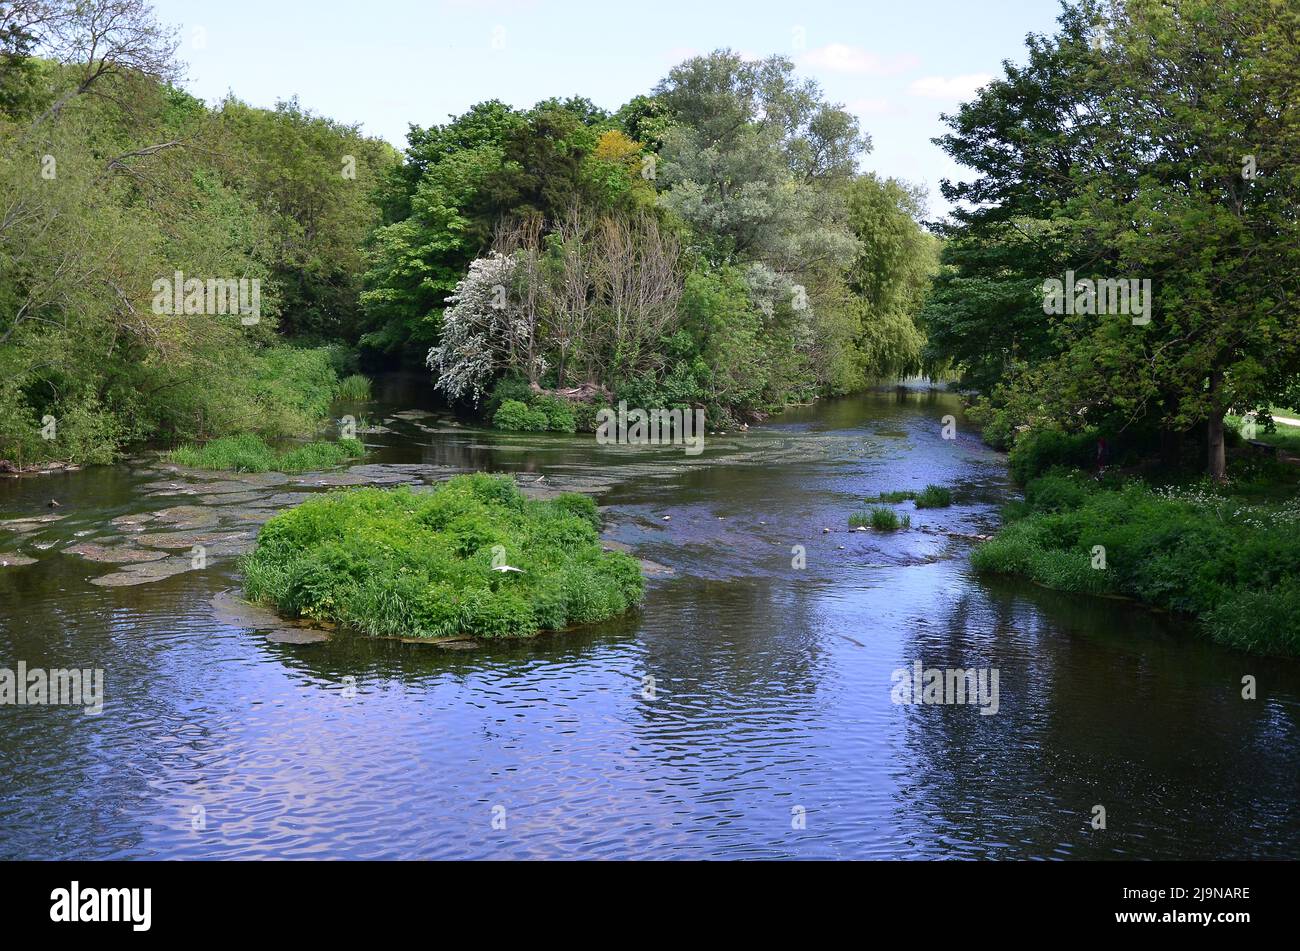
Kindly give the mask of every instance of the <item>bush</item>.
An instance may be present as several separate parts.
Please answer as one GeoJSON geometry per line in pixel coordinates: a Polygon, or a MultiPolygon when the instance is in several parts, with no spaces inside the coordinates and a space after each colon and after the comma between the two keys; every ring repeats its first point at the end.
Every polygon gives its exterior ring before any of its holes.
{"type": "Polygon", "coordinates": [[[493,423],[496,428],[505,430],[533,432],[545,431],[548,427],[548,420],[544,411],[532,408],[522,402],[514,400],[507,400],[500,407],[493,418],[493,423]]]}
{"type": "Polygon", "coordinates": [[[508,477],[457,476],[429,494],[367,488],[328,493],[272,518],[262,529],[256,549],[242,561],[249,599],[273,604],[283,615],[333,621],[368,635],[430,637],[515,637],[616,616],[639,603],[644,585],[637,562],[626,554],[600,550],[595,503],[583,496],[564,495],[550,502],[527,500],[508,477]],[[521,571],[498,571],[504,565],[521,571]]]}
{"type": "Polygon", "coordinates": [[[537,398],[532,405],[533,409],[542,412],[546,419],[546,428],[551,431],[570,433],[575,433],[577,429],[577,422],[571,404],[563,398],[551,395],[545,395],[537,398]]]}
{"type": "Polygon", "coordinates": [[[1092,490],[1092,486],[1088,484],[1087,477],[1079,473],[1057,470],[1030,482],[1025,489],[1026,502],[1031,509],[1054,512],[1074,510],[1083,504],[1092,490]]]}
{"type": "Polygon", "coordinates": [[[1086,468],[1095,463],[1098,434],[1091,430],[1075,434],[1049,429],[1025,431],[1017,438],[1008,458],[1008,464],[1012,477],[1021,485],[1055,467],[1086,468]]]}
{"type": "Polygon", "coordinates": [[[1272,654],[1300,654],[1297,633],[1300,629],[1300,580],[1292,578],[1273,588],[1249,588],[1237,591],[1208,613],[1205,620],[1206,629],[1214,640],[1220,643],[1255,653],[1272,654]]]}
{"type": "Polygon", "coordinates": [[[529,406],[535,395],[527,379],[519,375],[509,374],[498,380],[489,394],[484,404],[484,414],[487,419],[494,419],[503,404],[508,401],[515,401],[529,406]]]}
{"type": "Polygon", "coordinates": [[[575,432],[594,433],[597,428],[597,418],[600,410],[609,408],[608,404],[603,402],[578,402],[571,404],[575,419],[575,432]]]}

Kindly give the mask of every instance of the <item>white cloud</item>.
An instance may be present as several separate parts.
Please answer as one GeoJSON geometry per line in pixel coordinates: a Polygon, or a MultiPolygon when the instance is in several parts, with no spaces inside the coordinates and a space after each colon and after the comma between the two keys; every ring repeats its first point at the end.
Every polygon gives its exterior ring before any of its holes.
{"type": "Polygon", "coordinates": [[[919,58],[909,55],[883,57],[874,52],[840,43],[833,43],[810,51],[800,58],[799,65],[833,72],[875,76],[893,75],[915,68],[919,63],[919,58]]]}
{"type": "Polygon", "coordinates": [[[890,100],[883,98],[865,98],[849,101],[845,107],[849,112],[858,115],[876,115],[887,114],[893,111],[893,105],[890,100]]]}
{"type": "Polygon", "coordinates": [[[992,80],[992,75],[983,73],[977,73],[948,77],[934,76],[921,78],[911,83],[908,88],[909,93],[916,96],[954,101],[960,101],[972,98],[977,90],[992,80]]]}

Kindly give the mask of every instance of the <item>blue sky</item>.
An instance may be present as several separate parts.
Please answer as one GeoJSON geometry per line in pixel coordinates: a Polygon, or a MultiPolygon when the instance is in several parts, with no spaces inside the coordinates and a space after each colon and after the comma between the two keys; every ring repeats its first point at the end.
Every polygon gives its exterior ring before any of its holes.
{"type": "Polygon", "coordinates": [[[675,62],[723,46],[757,57],[778,53],[793,57],[801,74],[818,79],[830,99],[844,103],[872,136],[873,148],[862,167],[930,186],[933,215],[947,208],[938,193],[938,180],[961,173],[929,140],[944,130],[938,118],[999,70],[1003,59],[1022,61],[1026,33],[1052,31],[1059,6],[1057,0],[865,0],[856,3],[678,0],[653,3],[624,0],[369,0],[365,2],[264,0],[154,0],[159,18],[180,29],[180,56],[188,65],[186,88],[211,103],[229,91],[261,107],[297,94],[303,106],[404,146],[407,124],[436,125],[480,100],[497,98],[522,108],[549,96],[584,95],[609,110],[652,87],[675,62]]]}

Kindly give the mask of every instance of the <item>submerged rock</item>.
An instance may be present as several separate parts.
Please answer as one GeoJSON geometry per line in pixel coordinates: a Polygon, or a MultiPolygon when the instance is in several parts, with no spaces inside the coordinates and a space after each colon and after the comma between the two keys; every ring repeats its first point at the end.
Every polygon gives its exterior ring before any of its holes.
{"type": "Polygon", "coordinates": [[[22,518],[0,521],[0,529],[23,533],[27,533],[37,531],[49,524],[62,520],[65,516],[52,514],[43,516],[22,518]]]}
{"type": "Polygon", "coordinates": [[[144,550],[126,546],[105,546],[93,543],[82,543],[66,547],[64,551],[94,562],[114,564],[139,563],[156,561],[169,557],[165,552],[144,550]]]}
{"type": "Polygon", "coordinates": [[[173,556],[160,561],[132,566],[97,578],[91,579],[90,583],[102,587],[116,587],[131,586],[155,582],[197,569],[188,556],[173,556]]]}

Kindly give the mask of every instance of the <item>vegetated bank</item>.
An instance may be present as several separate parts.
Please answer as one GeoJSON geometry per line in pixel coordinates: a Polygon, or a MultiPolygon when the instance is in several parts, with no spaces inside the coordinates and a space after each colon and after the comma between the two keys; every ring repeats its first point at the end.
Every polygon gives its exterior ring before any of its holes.
{"type": "Polygon", "coordinates": [[[639,603],[644,585],[638,561],[621,552],[603,552],[598,540],[599,514],[593,500],[568,493],[550,501],[528,500],[510,478],[477,474],[456,477],[425,494],[404,487],[390,490],[367,488],[330,492],[273,517],[261,530],[256,549],[243,560],[246,596],[274,606],[283,616],[332,622],[367,635],[383,637],[521,637],[618,616],[639,603]]]}
{"type": "Polygon", "coordinates": [[[1072,590],[1124,595],[1196,617],[1216,640],[1258,651],[1295,652],[1300,559],[1292,543],[1295,470],[1263,446],[1239,444],[1228,418],[1253,413],[1270,433],[1271,409],[1300,403],[1300,220],[1300,120],[1282,105],[1300,98],[1299,12],[1292,0],[1131,0],[1123,5],[1067,0],[1053,33],[1029,37],[1023,64],[1011,64],[945,120],[948,130],[935,142],[967,170],[942,188],[954,208],[942,227],[942,266],[922,313],[928,365],[949,365],[978,397],[967,413],[991,445],[1009,449],[1012,474],[1026,489],[1025,505],[1011,507],[1003,534],[974,554],[976,565],[1072,590]],[[1274,142],[1263,159],[1253,143],[1274,142]],[[1106,473],[1096,481],[1069,472],[1106,473]],[[1254,176],[1257,158],[1269,171],[1254,176]]]}
{"type": "Polygon", "coordinates": [[[1300,655],[1300,514],[1293,501],[1299,469],[1261,455],[1230,456],[1236,478],[1227,483],[1152,470],[1143,475],[1115,470],[1100,476],[1055,464],[1043,472],[1025,462],[1024,441],[1012,452],[1012,468],[1026,479],[1024,499],[1004,508],[1005,525],[995,538],[973,551],[972,564],[979,571],[1023,576],[1050,588],[1092,594],[1119,595],[1197,619],[1199,628],[1219,643],[1263,654],[1300,655]]]}

